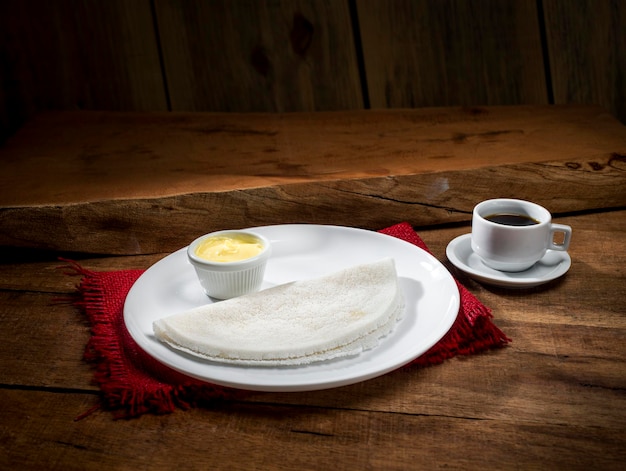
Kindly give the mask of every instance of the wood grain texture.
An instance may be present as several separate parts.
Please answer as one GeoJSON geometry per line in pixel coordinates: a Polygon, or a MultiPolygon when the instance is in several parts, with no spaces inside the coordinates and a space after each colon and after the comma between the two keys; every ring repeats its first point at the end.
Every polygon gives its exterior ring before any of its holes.
{"type": "Polygon", "coordinates": [[[626,124],[626,31],[626,3],[618,0],[584,0],[573,2],[565,0],[543,0],[545,14],[546,30],[555,103],[593,103],[603,105],[626,124]]]}
{"type": "Polygon", "coordinates": [[[479,421],[466,417],[387,413],[266,405],[230,404],[218,410],[197,410],[174,416],[146,417],[136,421],[113,422],[105,414],[72,424],[72,418],[89,406],[89,399],[78,394],[48,395],[32,392],[2,391],[2,399],[8,406],[4,414],[10,424],[26,423],[24,430],[5,439],[8,451],[0,463],[9,468],[30,468],[39,465],[56,469],[140,469],[149,461],[152,469],[166,469],[184,462],[188,469],[368,469],[406,470],[418,463],[431,470],[443,464],[452,469],[478,469],[487,464],[494,468],[554,468],[583,469],[591,467],[610,470],[619,468],[624,442],[616,429],[587,426],[569,426],[496,420],[479,421]],[[24,410],[30,410],[30,417],[25,416],[24,410]]]}
{"type": "Polygon", "coordinates": [[[155,4],[170,96],[173,110],[196,111],[307,111],[363,108],[363,102],[347,1],[313,0],[263,1],[221,0],[212,2],[196,1],[157,0],[155,4]]]}
{"type": "Polygon", "coordinates": [[[0,150],[5,171],[0,174],[0,206],[77,203],[113,199],[158,197],[198,192],[219,192],[291,184],[407,175],[473,169],[490,166],[582,158],[592,161],[598,156],[609,157],[612,153],[623,154],[626,146],[626,128],[599,107],[516,106],[512,107],[440,108],[303,113],[145,113],[65,112],[41,114],[0,150]]]}
{"type": "Polygon", "coordinates": [[[375,0],[357,0],[359,23],[361,31],[369,96],[373,108],[434,106],[536,104],[548,103],[536,6],[536,2],[532,0],[510,2],[488,1],[475,2],[446,0],[416,1],[406,0],[390,2],[375,0]]]}
{"type": "Polygon", "coordinates": [[[167,110],[158,53],[149,0],[132,1],[114,0],[104,2],[75,0],[63,0],[52,2],[37,0],[26,0],[14,2],[3,2],[0,24],[3,28],[2,47],[5,102],[10,114],[21,123],[39,109],[167,110]]]}
{"type": "Polygon", "coordinates": [[[214,230],[284,223],[316,223],[378,228],[403,220],[418,226],[467,221],[475,204],[484,198],[508,196],[535,200],[556,213],[626,205],[626,129],[598,107],[496,107],[467,109],[437,109],[271,115],[267,114],[54,114],[23,130],[0,154],[7,166],[0,178],[0,245],[117,254],[157,253],[177,249],[203,233],[214,230]]]}
{"type": "Polygon", "coordinates": [[[176,250],[202,234],[222,229],[243,228],[267,224],[306,223],[344,225],[374,229],[403,221],[419,226],[468,221],[474,204],[491,197],[514,197],[533,200],[548,207],[554,213],[586,210],[603,207],[621,207],[626,205],[625,159],[614,160],[610,158],[595,160],[594,167],[585,161],[549,162],[510,166],[490,167],[469,171],[332,182],[278,185],[265,188],[128,200],[114,200],[81,204],[3,209],[0,214],[3,229],[0,242],[4,245],[96,253],[123,254],[142,254],[176,250]],[[472,183],[471,197],[467,192],[468,181],[472,183]]]}
{"type": "MultiPolygon", "coordinates": [[[[463,277],[458,278],[482,301],[493,309],[494,321],[514,340],[507,348],[468,357],[458,357],[438,366],[423,369],[405,368],[359,384],[329,390],[297,393],[256,393],[250,397],[163,416],[147,415],[131,421],[115,421],[103,410],[75,423],[74,419],[98,403],[96,390],[90,382],[91,368],[80,357],[90,332],[79,309],[67,303],[51,307],[50,298],[72,291],[73,279],[58,268],[62,263],[55,260],[3,265],[0,274],[0,400],[3,405],[0,433],[0,468],[90,469],[142,469],[149,461],[151,469],[170,469],[184,462],[189,469],[282,469],[411,469],[417,463],[425,468],[478,469],[622,469],[626,446],[626,353],[622,347],[626,323],[626,255],[622,238],[626,228],[626,210],[560,217],[556,222],[572,225],[575,234],[570,249],[573,265],[564,277],[545,286],[523,291],[488,287],[463,277]]],[[[85,268],[99,270],[146,268],[159,257],[91,257],[80,260],[85,268]]],[[[446,243],[470,229],[466,227],[424,228],[419,233],[436,257],[445,262],[446,243]]]]}
{"type": "Polygon", "coordinates": [[[527,0],[512,2],[484,0],[478,5],[470,0],[386,1],[382,0],[210,1],[140,0],[136,1],[26,0],[0,2],[0,143],[14,132],[39,110],[50,109],[165,110],[171,105],[175,110],[258,111],[285,111],[359,109],[371,105],[375,108],[491,104],[548,103],[553,95],[557,103],[599,103],[626,124],[625,70],[626,66],[625,7],[619,0],[543,1],[527,0]],[[362,48],[364,59],[363,72],[358,64],[362,48]],[[542,56],[542,33],[546,39],[542,56]]]}

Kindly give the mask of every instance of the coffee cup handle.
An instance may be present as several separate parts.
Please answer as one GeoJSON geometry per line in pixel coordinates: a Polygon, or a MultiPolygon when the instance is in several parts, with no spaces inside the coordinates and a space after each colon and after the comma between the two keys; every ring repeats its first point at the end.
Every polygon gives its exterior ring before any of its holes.
{"type": "Polygon", "coordinates": [[[549,245],[548,249],[561,251],[565,251],[569,248],[571,237],[572,231],[570,226],[559,224],[552,224],[550,234],[549,245]],[[563,241],[560,243],[555,243],[554,238],[557,233],[563,234],[563,241]]]}

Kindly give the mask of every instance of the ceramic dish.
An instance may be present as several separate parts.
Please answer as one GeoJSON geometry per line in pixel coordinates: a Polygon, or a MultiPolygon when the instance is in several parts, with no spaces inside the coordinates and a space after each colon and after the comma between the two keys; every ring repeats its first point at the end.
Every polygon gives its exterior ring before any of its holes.
{"type": "Polygon", "coordinates": [[[571,259],[568,252],[548,250],[545,256],[531,268],[522,272],[504,272],[493,269],[485,265],[478,255],[474,253],[471,247],[471,234],[466,234],[456,238],[449,243],[446,250],[447,256],[451,263],[459,269],[478,281],[492,285],[511,288],[528,288],[542,285],[560,277],[568,271],[571,265],[571,259]]]}
{"type": "Polygon", "coordinates": [[[237,366],[208,361],[175,351],[155,339],[151,324],[156,319],[211,302],[202,290],[184,248],[166,257],[148,269],[131,288],[124,307],[124,319],[129,332],[140,347],[157,360],[178,371],[199,379],[221,385],[251,390],[272,391],[297,391],[323,389],[351,384],[381,375],[400,367],[424,353],[445,335],[455,320],[459,309],[460,297],[456,283],[446,268],[430,254],[414,245],[394,237],[366,230],[334,226],[304,225],[281,225],[251,228],[269,239],[272,245],[272,254],[267,264],[264,283],[261,289],[295,280],[317,277],[357,264],[373,262],[385,257],[393,257],[406,304],[404,315],[392,333],[383,339],[378,347],[353,357],[294,367],[257,367],[237,366]]]}

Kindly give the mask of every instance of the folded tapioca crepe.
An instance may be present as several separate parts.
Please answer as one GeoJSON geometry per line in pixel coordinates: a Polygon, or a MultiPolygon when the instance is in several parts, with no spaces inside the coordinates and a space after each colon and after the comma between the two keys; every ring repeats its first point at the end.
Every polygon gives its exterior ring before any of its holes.
{"type": "Polygon", "coordinates": [[[152,324],[156,337],[173,348],[213,361],[247,365],[298,365],[358,354],[377,345],[380,339],[391,332],[404,311],[404,303],[393,259],[387,258],[378,262],[356,266],[319,278],[288,283],[251,294],[199,307],[158,320],[152,324]]]}

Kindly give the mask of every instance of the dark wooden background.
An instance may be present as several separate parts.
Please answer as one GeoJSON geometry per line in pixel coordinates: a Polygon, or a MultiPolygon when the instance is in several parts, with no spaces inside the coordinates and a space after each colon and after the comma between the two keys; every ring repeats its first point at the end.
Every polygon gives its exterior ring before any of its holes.
{"type": "Polygon", "coordinates": [[[4,140],[40,109],[64,109],[276,112],[408,107],[578,103],[602,105],[626,124],[626,0],[0,0],[0,141],[4,140]]]}

